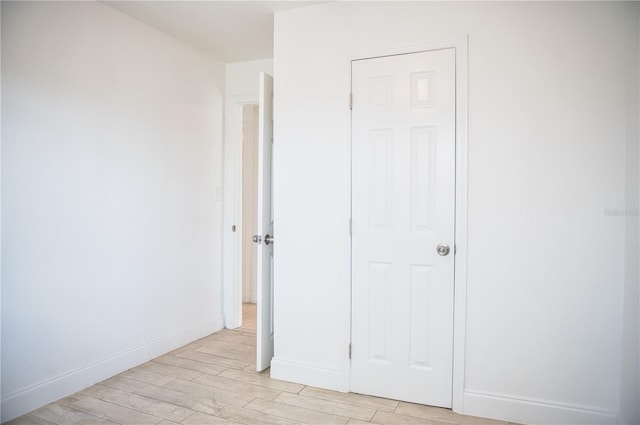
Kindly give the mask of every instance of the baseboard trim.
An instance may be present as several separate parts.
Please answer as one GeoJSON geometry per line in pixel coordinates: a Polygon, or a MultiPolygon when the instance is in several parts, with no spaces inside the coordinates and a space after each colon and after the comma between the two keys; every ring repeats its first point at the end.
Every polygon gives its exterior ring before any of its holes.
{"type": "Polygon", "coordinates": [[[223,327],[221,319],[214,319],[210,318],[206,320],[168,335],[135,347],[102,360],[70,371],[60,375],[40,382],[2,397],[1,402],[1,419],[3,423],[52,402],[81,390],[115,375],[219,330],[223,327]]]}
{"type": "Polygon", "coordinates": [[[328,368],[324,366],[278,359],[274,358],[271,363],[271,376],[272,378],[316,387],[335,391],[348,392],[348,388],[344,388],[344,380],[342,375],[339,370],[328,368]]]}
{"type": "Polygon", "coordinates": [[[464,414],[535,425],[555,425],[559,424],[594,425],[611,424],[615,423],[617,412],[610,410],[606,410],[585,406],[565,404],[544,400],[539,400],[523,398],[506,395],[472,391],[465,390],[464,396],[464,414]]]}

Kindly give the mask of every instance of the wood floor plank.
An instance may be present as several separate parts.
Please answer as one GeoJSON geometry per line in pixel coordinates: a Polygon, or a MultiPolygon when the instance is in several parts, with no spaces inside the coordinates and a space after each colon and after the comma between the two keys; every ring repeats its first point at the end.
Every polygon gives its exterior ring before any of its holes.
{"type": "Polygon", "coordinates": [[[312,387],[305,387],[300,393],[301,395],[305,395],[329,401],[363,407],[371,408],[382,411],[394,412],[398,405],[398,401],[365,395],[350,393],[343,393],[312,387]]]}
{"type": "Polygon", "coordinates": [[[207,343],[201,340],[198,340],[191,343],[173,350],[166,354],[175,355],[177,355],[185,351],[195,351],[199,348],[203,346],[207,345],[207,343]]]}
{"type": "Polygon", "coordinates": [[[238,423],[217,416],[209,415],[202,413],[196,413],[180,423],[186,425],[233,425],[238,423]]]}
{"type": "Polygon", "coordinates": [[[427,419],[410,416],[402,415],[394,413],[378,411],[373,417],[372,422],[383,425],[427,425],[425,424],[434,425],[451,425],[451,422],[447,422],[427,419]]]}
{"type": "Polygon", "coordinates": [[[213,364],[176,356],[172,355],[164,355],[152,360],[155,362],[179,367],[213,375],[215,375],[227,369],[226,367],[213,364]]]}
{"type": "Polygon", "coordinates": [[[167,388],[172,389],[196,396],[197,397],[206,397],[223,404],[239,406],[243,406],[251,401],[255,397],[243,394],[235,393],[222,389],[216,388],[191,381],[187,381],[176,379],[163,386],[167,388]]]}
{"type": "Polygon", "coordinates": [[[58,425],[114,425],[115,422],[104,419],[82,412],[72,409],[57,402],[47,405],[32,412],[30,415],[46,420],[58,425]]]}
{"type": "Polygon", "coordinates": [[[195,412],[189,409],[171,404],[151,398],[107,387],[100,387],[90,393],[92,397],[118,405],[156,416],[161,418],[179,422],[183,420],[195,412]]]}
{"type": "Polygon", "coordinates": [[[204,374],[193,380],[195,382],[222,390],[229,391],[253,397],[258,397],[267,400],[273,400],[281,394],[281,390],[275,390],[258,385],[250,384],[216,375],[210,375],[204,374]]]}
{"type": "Polygon", "coordinates": [[[363,421],[358,419],[350,419],[347,425],[369,425],[376,424],[373,422],[363,421]]]}
{"type": "Polygon", "coordinates": [[[283,392],[274,401],[292,406],[300,407],[320,412],[331,412],[332,414],[346,417],[347,419],[352,418],[358,419],[366,421],[370,421],[376,412],[375,409],[356,406],[333,402],[317,398],[302,395],[283,392]]]}
{"type": "Polygon", "coordinates": [[[227,368],[243,369],[253,362],[255,358],[249,361],[230,358],[228,357],[223,357],[206,353],[197,351],[192,351],[188,350],[176,354],[176,356],[193,360],[209,363],[227,368]]]}
{"type": "Polygon", "coordinates": [[[255,329],[239,328],[235,328],[237,329],[230,330],[228,331],[233,332],[242,333],[247,335],[254,336],[256,335],[256,331],[255,329]]]}
{"type": "Polygon", "coordinates": [[[135,368],[122,373],[118,376],[131,379],[150,384],[159,385],[164,385],[176,378],[172,376],[168,376],[144,370],[139,368],[135,368]]]}
{"type": "Polygon", "coordinates": [[[250,334],[246,333],[239,332],[225,333],[218,332],[214,334],[207,338],[206,342],[209,343],[209,342],[214,343],[217,341],[233,343],[239,343],[255,347],[256,343],[256,337],[255,333],[250,334]]]}
{"type": "Polygon", "coordinates": [[[250,384],[253,384],[277,390],[286,391],[292,393],[299,393],[305,386],[303,385],[284,381],[273,379],[263,374],[258,373],[254,370],[250,371],[243,370],[241,371],[233,369],[228,369],[218,374],[219,376],[250,384]]]}
{"type": "Polygon", "coordinates": [[[124,391],[133,392],[149,384],[146,383],[146,382],[130,379],[123,376],[115,376],[113,377],[101,382],[101,386],[102,385],[117,389],[124,391]]]}
{"type": "Polygon", "coordinates": [[[151,398],[195,411],[208,414],[215,414],[227,404],[221,403],[210,397],[201,397],[164,387],[152,385],[148,385],[135,392],[138,394],[151,398]]]}
{"type": "Polygon", "coordinates": [[[106,420],[115,422],[122,425],[154,425],[160,422],[162,418],[140,412],[130,408],[121,406],[90,397],[81,397],[68,403],[68,407],[106,420]]]}
{"type": "Polygon", "coordinates": [[[264,412],[259,412],[244,408],[233,406],[225,406],[217,415],[235,422],[247,425],[253,425],[257,424],[264,425],[296,425],[300,423],[285,418],[271,415],[264,412]]]}
{"type": "Polygon", "coordinates": [[[250,353],[255,355],[256,347],[255,343],[253,344],[245,344],[238,342],[230,342],[218,340],[211,340],[209,343],[197,349],[197,351],[206,352],[205,349],[208,348],[214,349],[216,351],[235,351],[245,353],[250,353]]]}
{"type": "Polygon", "coordinates": [[[256,356],[255,352],[240,351],[234,348],[226,348],[222,346],[210,345],[206,345],[195,350],[198,352],[201,353],[209,354],[230,359],[251,362],[255,361],[256,356]]]}
{"type": "Polygon", "coordinates": [[[187,380],[192,380],[197,377],[201,375],[203,372],[171,365],[161,363],[154,361],[150,361],[138,367],[138,370],[141,370],[158,374],[182,379],[187,380]]]}
{"type": "Polygon", "coordinates": [[[257,373],[264,376],[269,377],[270,377],[270,368],[268,368],[262,371],[257,371],[255,362],[253,362],[240,370],[253,373],[257,373]]]}
{"type": "Polygon", "coordinates": [[[270,401],[258,399],[255,399],[244,407],[248,409],[266,413],[274,416],[278,416],[305,424],[341,425],[345,425],[348,421],[347,418],[327,413],[322,413],[307,409],[270,401]]]}

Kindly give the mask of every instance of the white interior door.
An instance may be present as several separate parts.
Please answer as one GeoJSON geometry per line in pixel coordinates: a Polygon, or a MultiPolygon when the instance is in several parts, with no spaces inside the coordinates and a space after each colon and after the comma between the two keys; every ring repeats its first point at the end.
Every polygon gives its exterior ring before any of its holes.
{"type": "Polygon", "coordinates": [[[258,243],[257,258],[257,347],[256,370],[261,371],[269,367],[273,356],[273,269],[273,224],[272,181],[273,109],[273,78],[265,73],[260,73],[258,160],[258,215],[257,234],[254,240],[258,243]]]}
{"type": "Polygon", "coordinates": [[[453,49],[353,61],[352,73],[353,107],[352,114],[352,356],[351,391],[443,407],[451,407],[452,385],[454,270],[455,144],[455,57],[453,49]]]}

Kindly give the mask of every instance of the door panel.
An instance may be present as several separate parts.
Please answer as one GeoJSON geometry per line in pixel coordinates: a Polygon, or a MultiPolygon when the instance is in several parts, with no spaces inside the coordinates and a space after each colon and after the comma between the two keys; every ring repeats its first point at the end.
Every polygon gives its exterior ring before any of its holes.
{"type": "Polygon", "coordinates": [[[451,407],[453,338],[453,310],[455,179],[455,58],[453,49],[354,61],[352,71],[353,108],[352,113],[352,373],[351,381],[352,391],[420,403],[447,407],[451,407]],[[435,249],[442,242],[452,247],[449,255],[439,255],[435,249]]]}
{"type": "Polygon", "coordinates": [[[257,257],[257,291],[258,295],[257,316],[257,342],[256,365],[257,372],[269,368],[274,350],[273,337],[273,243],[268,240],[273,234],[272,176],[273,114],[273,78],[265,73],[260,73],[259,120],[258,175],[258,227],[257,234],[262,238],[258,244],[257,257]]]}

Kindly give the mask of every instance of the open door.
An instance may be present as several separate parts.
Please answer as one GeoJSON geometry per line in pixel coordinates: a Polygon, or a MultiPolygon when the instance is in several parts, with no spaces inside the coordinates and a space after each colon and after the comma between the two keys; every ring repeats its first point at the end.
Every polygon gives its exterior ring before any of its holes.
{"type": "Polygon", "coordinates": [[[254,242],[258,243],[257,256],[257,349],[256,368],[258,372],[269,368],[274,351],[273,338],[273,225],[272,178],[273,112],[273,77],[264,73],[260,73],[259,118],[258,181],[257,235],[254,236],[254,242]]]}

